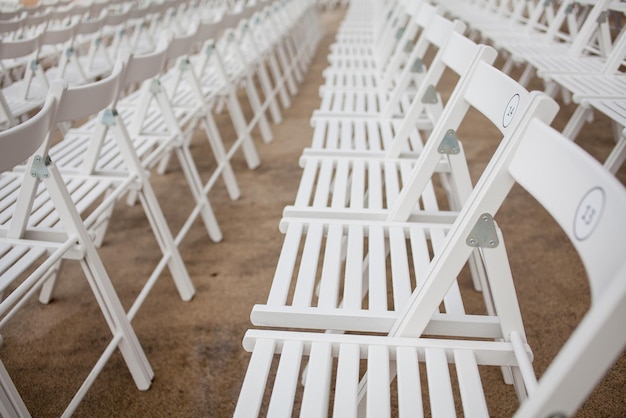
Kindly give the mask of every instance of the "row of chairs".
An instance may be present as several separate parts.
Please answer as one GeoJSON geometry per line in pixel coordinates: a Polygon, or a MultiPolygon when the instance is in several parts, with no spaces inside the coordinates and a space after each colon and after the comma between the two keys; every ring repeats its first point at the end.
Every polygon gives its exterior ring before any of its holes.
{"type": "Polygon", "coordinates": [[[516,66],[524,66],[519,81],[525,85],[536,75],[546,84],[545,91],[554,97],[561,92],[567,104],[572,100],[577,107],[562,132],[567,137],[575,139],[588,121],[593,120],[594,111],[609,119],[613,125],[616,145],[604,164],[614,174],[626,159],[626,140],[624,136],[626,97],[626,79],[623,72],[626,58],[626,28],[623,23],[626,6],[623,1],[614,0],[594,1],[562,1],[463,1],[439,2],[452,14],[466,21],[477,37],[492,44],[508,57],[502,70],[509,72],[516,66]]]}
{"type": "Polygon", "coordinates": [[[251,355],[234,416],[408,416],[488,416],[495,402],[480,379],[486,365],[498,367],[505,383],[512,384],[521,404],[515,416],[572,416],[626,345],[626,334],[619,324],[626,310],[626,267],[618,243],[626,228],[622,215],[626,207],[626,190],[612,175],[573,142],[549,126],[560,106],[545,92],[531,91],[493,66],[497,53],[493,47],[477,43],[465,35],[467,23],[445,17],[443,8],[424,1],[386,1],[352,0],[331,48],[319,108],[313,115],[314,132],[311,145],[301,154],[302,176],[293,205],[285,207],[279,227],[285,236],[266,304],[254,305],[250,316],[255,328],[247,331],[242,344],[251,355]],[[568,236],[586,268],[591,289],[591,309],[538,382],[501,230],[494,218],[515,183],[522,187],[551,215],[568,236]],[[499,139],[498,147],[477,183],[473,186],[460,132],[476,119],[489,126],[484,132],[499,139]],[[485,314],[467,312],[457,279],[468,263],[476,290],[482,292],[485,314]],[[444,74],[452,76],[454,89],[447,95],[437,86],[444,74]]]}
{"type": "MultiPolygon", "coordinates": [[[[13,127],[0,132],[0,270],[3,295],[0,326],[5,326],[29,298],[39,293],[40,302],[47,303],[52,299],[55,281],[61,277],[61,263],[78,259],[113,336],[107,347],[63,414],[71,415],[112,354],[119,349],[139,390],[148,390],[155,375],[130,323],[159,277],[167,267],[182,300],[193,299],[195,289],[178,248],[197,218],[201,219],[211,240],[220,242],[222,234],[207,196],[218,180],[223,179],[231,199],[237,199],[240,193],[230,161],[234,154],[242,151],[250,169],[261,164],[252,138],[257,130],[267,143],[273,138],[267,116],[280,123],[280,106],[288,107],[319,40],[317,13],[313,2],[291,1],[267,1],[248,4],[241,1],[230,8],[198,3],[183,21],[153,19],[152,34],[144,33],[154,47],[145,50],[119,49],[112,70],[95,81],[73,84],[60,78],[51,82],[40,109],[13,127]],[[140,203],[162,255],[129,310],[124,311],[98,252],[117,202],[125,198],[131,204],[140,203]],[[166,172],[171,156],[177,157],[196,205],[178,234],[173,235],[150,182],[150,171],[166,172]],[[204,133],[213,153],[214,170],[208,182],[203,183],[189,149],[197,132],[204,133]],[[214,112],[228,110],[238,138],[224,142],[217,127],[214,112]],[[250,100],[251,120],[242,109],[241,95],[250,100]]],[[[0,413],[4,416],[28,416],[28,410],[3,365],[0,370],[0,413]]]]}
{"type": "Polygon", "coordinates": [[[13,126],[43,104],[50,82],[57,78],[63,78],[73,85],[94,81],[110,72],[121,49],[129,49],[138,54],[146,53],[154,49],[155,32],[166,26],[176,31],[192,23],[196,13],[205,13],[207,19],[214,19],[216,14],[223,13],[227,9],[203,2],[183,2],[164,1],[160,2],[133,3],[127,2],[72,4],[66,7],[48,8],[37,14],[24,13],[17,18],[0,22],[0,31],[2,38],[0,52],[4,81],[0,103],[2,107],[2,123],[6,126],[13,126]]]}

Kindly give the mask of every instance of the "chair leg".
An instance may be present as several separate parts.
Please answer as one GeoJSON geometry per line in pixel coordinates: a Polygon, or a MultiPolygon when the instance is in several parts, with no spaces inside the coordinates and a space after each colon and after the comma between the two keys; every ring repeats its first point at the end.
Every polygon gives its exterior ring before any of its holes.
{"type": "Polygon", "coordinates": [[[2,362],[0,360],[0,416],[5,417],[30,417],[30,414],[2,362]]]}
{"type": "Polygon", "coordinates": [[[589,107],[580,104],[576,109],[568,122],[562,132],[564,136],[574,141],[575,141],[582,128],[586,121],[589,115],[593,113],[593,110],[589,107]]]}
{"type": "Polygon", "coordinates": [[[207,196],[204,194],[201,180],[196,168],[189,150],[184,147],[182,148],[176,148],[176,153],[193,195],[196,202],[196,206],[199,207],[204,224],[210,238],[215,242],[221,241],[223,237],[217,221],[207,196]]]}
{"type": "Polygon", "coordinates": [[[270,78],[266,68],[264,62],[260,62],[258,69],[258,76],[260,84],[264,94],[265,102],[268,103],[268,107],[272,120],[275,124],[279,124],[282,120],[282,116],[278,105],[276,99],[276,95],[270,81],[270,78]]]}
{"type": "Polygon", "coordinates": [[[234,92],[230,91],[226,104],[232,121],[239,139],[243,141],[241,146],[248,166],[251,169],[257,168],[261,162],[253,142],[242,110],[239,102],[234,92]]]}
{"type": "Polygon", "coordinates": [[[59,218],[70,235],[74,235],[77,242],[83,247],[84,255],[81,265],[102,312],[115,339],[119,339],[117,346],[120,350],[138,389],[147,390],[150,386],[154,373],[141,346],[126,314],[94,245],[86,230],[76,209],[68,204],[72,200],[65,186],[62,178],[55,165],[49,165],[48,170],[48,177],[43,180],[59,214],[59,218]]]}
{"type": "Polygon", "coordinates": [[[274,51],[271,51],[269,55],[269,61],[270,70],[277,86],[278,86],[278,92],[279,96],[282,106],[286,109],[291,106],[291,102],[288,94],[286,90],[286,80],[284,76],[280,73],[280,69],[274,51]]]}
{"type": "Polygon", "coordinates": [[[241,193],[230,162],[226,155],[222,139],[214,119],[211,113],[207,113],[202,119],[202,122],[204,130],[218,165],[223,164],[222,177],[229,195],[232,200],[235,200],[239,198],[241,193]]]}
{"type": "Polygon", "coordinates": [[[611,173],[616,174],[619,169],[623,163],[626,159],[626,133],[623,133],[622,136],[611,152],[604,164],[604,167],[608,169],[611,173]]]}
{"type": "Polygon", "coordinates": [[[254,118],[258,118],[257,125],[259,128],[263,141],[267,143],[273,141],[273,136],[262,105],[254,84],[254,82],[251,75],[247,75],[245,82],[245,89],[254,114],[254,118]]]}

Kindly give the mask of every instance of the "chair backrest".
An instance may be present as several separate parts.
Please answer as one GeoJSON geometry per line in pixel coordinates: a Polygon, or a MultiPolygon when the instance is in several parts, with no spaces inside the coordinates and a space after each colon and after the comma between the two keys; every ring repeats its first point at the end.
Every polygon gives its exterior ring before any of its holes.
{"type": "MultiPolygon", "coordinates": [[[[391,335],[420,336],[428,322],[475,248],[466,242],[478,224],[496,213],[513,184],[512,179],[502,173],[518,146],[525,128],[534,117],[550,123],[559,109],[556,102],[542,93],[526,91],[521,85],[490,65],[479,62],[471,76],[469,85],[465,88],[458,106],[465,107],[472,106],[490,120],[504,135],[499,146],[475,187],[462,203],[462,209],[446,239],[445,243],[429,266],[425,282],[420,290],[414,293],[391,331],[391,335]]],[[[429,181],[433,163],[441,158],[432,147],[439,147],[439,141],[429,141],[415,166],[410,182],[403,189],[395,207],[391,211],[397,221],[405,218],[416,203],[414,184],[429,181]],[[427,166],[427,176],[420,173],[427,166]]],[[[446,125],[436,127],[433,131],[437,138],[443,138],[446,125]]],[[[503,335],[509,335],[511,323],[503,320],[501,324],[503,335]]],[[[504,317],[499,307],[501,302],[494,297],[494,303],[499,316],[504,317]]],[[[456,117],[451,117],[453,130],[456,117]]],[[[418,198],[423,187],[420,183],[418,198]]],[[[447,106],[444,112],[452,109],[447,106]]]]}
{"type": "Polygon", "coordinates": [[[28,38],[24,38],[16,40],[0,40],[0,60],[26,57],[34,53],[38,50],[40,41],[40,35],[28,38]]]}
{"type": "Polygon", "coordinates": [[[50,88],[50,94],[57,96],[58,104],[56,118],[56,123],[79,120],[86,117],[95,115],[112,103],[117,96],[124,68],[124,62],[121,58],[116,64],[112,72],[106,77],[98,81],[88,84],[69,87],[64,83],[55,83],[50,88]]]}
{"type": "Polygon", "coordinates": [[[536,388],[522,405],[516,416],[530,417],[555,415],[572,416],[626,346],[626,331],[622,323],[626,315],[626,265],[622,243],[626,228],[623,215],[626,211],[626,191],[621,183],[588,154],[571,141],[544,124],[532,122],[508,167],[508,174],[529,192],[556,220],[570,239],[581,258],[587,272],[591,290],[591,307],[541,378],[536,388]],[[558,160],[558,170],[554,169],[554,162],[558,160]]]}
{"type": "Polygon", "coordinates": [[[1,132],[0,133],[0,172],[8,170],[17,165],[22,163],[32,155],[43,143],[47,137],[54,119],[56,107],[56,99],[50,96],[46,101],[41,109],[38,113],[21,124],[1,132]]]}
{"type": "Polygon", "coordinates": [[[139,55],[131,54],[126,70],[123,83],[125,87],[135,83],[144,81],[160,74],[165,64],[167,56],[167,52],[168,42],[162,42],[153,52],[146,54],[139,55]]]}

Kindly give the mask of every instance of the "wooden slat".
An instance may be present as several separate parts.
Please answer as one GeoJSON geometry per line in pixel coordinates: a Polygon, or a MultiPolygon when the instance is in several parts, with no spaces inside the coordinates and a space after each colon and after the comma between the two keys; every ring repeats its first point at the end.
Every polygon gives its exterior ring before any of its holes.
{"type": "Polygon", "coordinates": [[[390,388],[389,353],[387,347],[379,345],[373,345],[368,347],[367,376],[367,418],[385,418],[390,416],[390,388]]]}
{"type": "Polygon", "coordinates": [[[431,348],[427,348],[425,351],[428,384],[431,410],[433,418],[447,418],[456,416],[454,401],[446,354],[444,350],[431,348]]]}
{"type": "Polygon", "coordinates": [[[311,349],[302,403],[301,416],[309,418],[324,418],[328,416],[329,394],[329,388],[330,384],[332,363],[331,348],[331,344],[322,342],[313,342],[311,349]]]}
{"type": "Polygon", "coordinates": [[[423,417],[423,409],[421,387],[417,350],[410,347],[397,347],[396,352],[397,384],[398,388],[398,408],[400,417],[413,418],[419,418],[423,417]]]}
{"type": "Polygon", "coordinates": [[[481,380],[475,356],[473,352],[468,350],[455,350],[454,354],[456,369],[462,401],[464,416],[468,418],[476,418],[489,416],[481,380]]]}
{"type": "Polygon", "coordinates": [[[359,382],[359,374],[360,352],[359,346],[355,344],[341,344],[339,351],[335,394],[333,410],[333,417],[357,418],[357,398],[359,382]]]}
{"type": "Polygon", "coordinates": [[[320,254],[322,250],[323,224],[314,224],[309,225],[304,246],[294,294],[293,306],[310,306],[313,298],[313,293],[315,286],[315,281],[317,273],[317,268],[320,254]]]}
{"type": "Polygon", "coordinates": [[[291,417],[295,394],[299,384],[300,367],[303,349],[303,344],[299,341],[286,341],[282,348],[279,365],[277,370],[276,377],[272,391],[272,395],[269,403],[267,417],[286,418],[291,417]]]}
{"type": "Polygon", "coordinates": [[[355,225],[349,226],[346,259],[344,293],[343,303],[345,308],[350,309],[360,309],[362,304],[363,262],[363,242],[364,238],[363,227],[355,225]]]}
{"type": "Polygon", "coordinates": [[[272,362],[275,344],[274,340],[269,340],[261,339],[256,341],[240,393],[239,398],[234,414],[234,418],[242,418],[258,416],[264,393],[267,379],[272,362]]]}
{"type": "Polygon", "coordinates": [[[324,307],[335,308],[338,304],[338,296],[341,274],[340,270],[342,262],[342,252],[341,250],[343,238],[343,231],[341,225],[331,225],[328,229],[322,272],[319,294],[319,301],[318,306],[322,308],[324,307]]]}

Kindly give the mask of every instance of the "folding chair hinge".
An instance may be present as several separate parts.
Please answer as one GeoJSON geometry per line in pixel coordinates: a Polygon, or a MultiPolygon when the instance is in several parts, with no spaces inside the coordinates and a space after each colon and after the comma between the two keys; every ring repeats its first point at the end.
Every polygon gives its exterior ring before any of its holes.
{"type": "Polygon", "coordinates": [[[98,37],[94,39],[94,43],[96,46],[100,46],[102,42],[102,38],[100,37],[98,37]]]}
{"type": "Polygon", "coordinates": [[[414,45],[412,41],[408,40],[405,45],[403,51],[406,53],[410,53],[412,50],[414,45]]]}
{"type": "Polygon", "coordinates": [[[35,71],[39,66],[39,60],[35,59],[32,59],[30,63],[30,70],[35,71]]]}
{"type": "Polygon", "coordinates": [[[436,104],[438,101],[438,97],[437,92],[435,86],[431,84],[427,88],[421,100],[423,102],[421,103],[430,104],[436,104]]]}
{"type": "Polygon", "coordinates": [[[36,155],[33,160],[30,172],[31,176],[41,179],[49,178],[49,172],[47,168],[52,162],[52,161],[48,155],[44,158],[38,155],[36,155]]]}
{"type": "Polygon", "coordinates": [[[116,118],[118,114],[117,110],[115,109],[105,109],[103,112],[102,116],[101,121],[104,126],[115,126],[116,124],[116,118]]]}
{"type": "Polygon", "coordinates": [[[405,28],[399,28],[396,32],[395,37],[397,38],[395,39],[399,39],[403,36],[405,29],[405,28]]]}
{"type": "Polygon", "coordinates": [[[185,57],[186,58],[182,58],[179,62],[179,71],[184,72],[185,72],[189,69],[190,65],[190,61],[189,58],[185,57]]]}
{"type": "Polygon", "coordinates": [[[74,53],[74,49],[72,47],[68,47],[67,49],[66,47],[65,53],[66,57],[70,58],[73,54],[74,53]]]}
{"type": "Polygon", "coordinates": [[[210,57],[213,53],[215,49],[215,45],[212,43],[210,44],[208,44],[205,50],[205,55],[206,53],[207,57],[210,57]]]}
{"type": "Polygon", "coordinates": [[[467,245],[471,247],[488,248],[494,248],[499,245],[499,241],[496,230],[495,223],[492,216],[487,213],[482,214],[472,230],[466,240],[467,245]]]}
{"type": "Polygon", "coordinates": [[[458,138],[454,129],[449,129],[445,134],[438,148],[438,152],[441,154],[460,154],[460,147],[458,138]]]}
{"type": "Polygon", "coordinates": [[[575,4],[574,3],[570,3],[566,8],[565,10],[565,14],[569,14],[573,13],[575,6],[575,4]]]}
{"type": "Polygon", "coordinates": [[[161,93],[162,89],[160,80],[156,79],[152,79],[151,81],[150,88],[150,92],[155,95],[161,93]]]}
{"type": "Polygon", "coordinates": [[[600,24],[606,23],[608,18],[608,10],[607,12],[606,10],[601,12],[597,19],[597,23],[600,24]]]}
{"type": "Polygon", "coordinates": [[[411,70],[409,70],[413,73],[422,73],[424,72],[424,68],[423,61],[422,59],[418,57],[414,62],[411,67],[411,70]]]}

